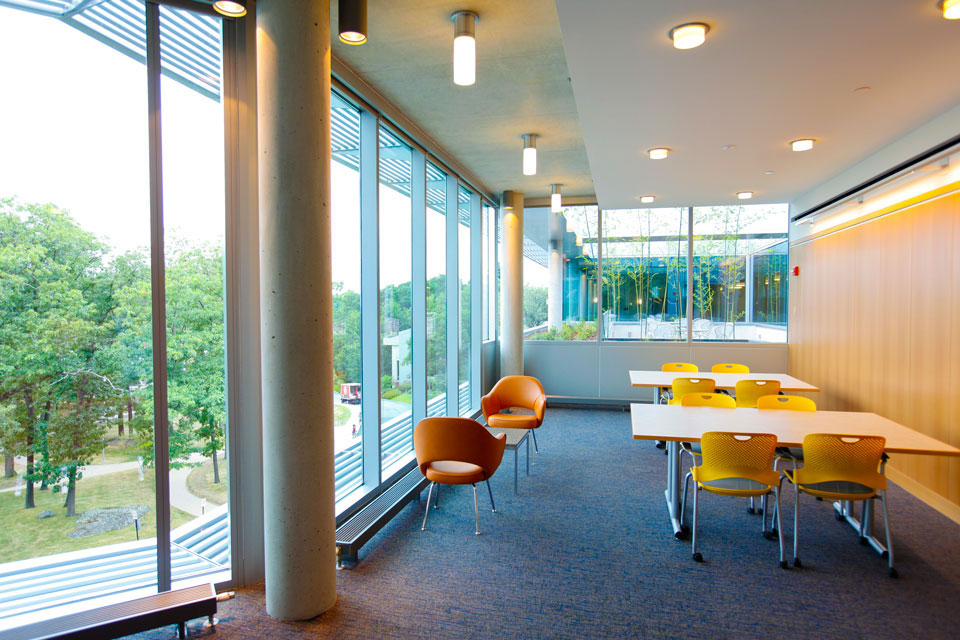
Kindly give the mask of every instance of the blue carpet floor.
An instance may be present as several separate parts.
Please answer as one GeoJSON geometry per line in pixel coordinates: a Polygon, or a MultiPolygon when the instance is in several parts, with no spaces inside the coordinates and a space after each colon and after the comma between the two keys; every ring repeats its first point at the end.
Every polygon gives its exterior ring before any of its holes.
{"type": "MultiPolygon", "coordinates": [[[[761,537],[759,517],[746,514],[746,501],[702,493],[700,531],[704,564],[692,562],[689,542],[672,538],[664,503],[666,457],[650,443],[631,439],[629,412],[551,408],[538,435],[541,450],[530,477],[523,476],[521,453],[520,496],[513,495],[513,456],[509,451],[492,483],[499,513],[491,514],[485,490],[481,494],[481,536],[473,536],[473,504],[471,487],[444,488],[440,510],[432,510],[427,532],[420,531],[424,502],[412,503],[362,550],[359,565],[338,573],[338,602],[332,610],[309,622],[285,623],[265,614],[263,585],[238,591],[236,599],[221,604],[216,638],[578,638],[948,638],[958,638],[960,616],[960,527],[895,486],[887,494],[900,579],[887,578],[886,562],[868,547],[858,545],[855,531],[834,519],[830,505],[802,495],[800,535],[803,569],[780,569],[776,542],[761,537]]],[[[783,501],[785,530],[792,533],[793,493],[787,490],[783,501]]],[[[145,639],[171,637],[169,628],[139,635],[145,639]]],[[[197,621],[191,625],[198,637],[212,634],[197,621]]]]}

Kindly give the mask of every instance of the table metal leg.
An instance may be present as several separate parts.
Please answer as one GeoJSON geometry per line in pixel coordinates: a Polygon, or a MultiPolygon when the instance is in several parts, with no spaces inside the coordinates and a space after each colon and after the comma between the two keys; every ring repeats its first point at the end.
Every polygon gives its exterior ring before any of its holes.
{"type": "Polygon", "coordinates": [[[526,438],[526,473],[529,477],[530,473],[530,466],[531,458],[530,441],[529,432],[526,438]]]}
{"type": "MultiPolygon", "coordinates": [[[[872,547],[878,554],[882,556],[888,552],[885,545],[871,534],[872,516],[872,499],[864,501],[863,529],[865,542],[872,547]]],[[[860,529],[860,521],[855,517],[853,505],[851,501],[838,501],[833,503],[834,508],[839,518],[844,520],[850,525],[859,533],[860,529]]]]}
{"type": "Polygon", "coordinates": [[[679,520],[680,510],[680,487],[681,483],[679,457],[679,443],[675,441],[666,441],[668,461],[667,468],[667,487],[665,495],[668,511],[673,529],[676,538],[682,538],[684,534],[679,520]]]}
{"type": "Polygon", "coordinates": [[[515,459],[514,470],[514,475],[515,495],[518,495],[518,447],[514,447],[514,455],[515,459]]]}

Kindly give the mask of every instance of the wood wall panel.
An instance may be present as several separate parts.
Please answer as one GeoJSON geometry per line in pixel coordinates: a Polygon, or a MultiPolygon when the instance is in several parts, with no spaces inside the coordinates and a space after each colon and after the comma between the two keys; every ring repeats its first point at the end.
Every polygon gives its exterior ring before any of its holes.
{"type": "MultiPolygon", "coordinates": [[[[960,442],[960,194],[949,195],[791,248],[791,264],[801,267],[799,277],[791,277],[789,374],[822,387],[821,393],[810,395],[823,410],[872,411],[958,447],[960,442]]],[[[898,455],[890,461],[895,473],[914,492],[955,519],[960,519],[960,458],[898,455]]]]}

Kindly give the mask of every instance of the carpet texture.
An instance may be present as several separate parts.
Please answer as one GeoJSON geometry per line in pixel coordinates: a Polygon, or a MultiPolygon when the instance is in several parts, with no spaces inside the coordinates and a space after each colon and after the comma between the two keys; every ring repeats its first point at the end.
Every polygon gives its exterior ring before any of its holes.
{"type": "MultiPolygon", "coordinates": [[[[960,621],[960,527],[894,485],[888,495],[899,580],[888,578],[885,563],[871,548],[859,545],[853,528],[835,521],[830,505],[801,495],[800,556],[805,568],[784,570],[778,566],[777,543],[761,537],[759,517],[746,514],[746,500],[701,493],[700,543],[705,563],[692,562],[689,540],[677,541],[671,534],[664,502],[666,458],[651,442],[632,440],[629,412],[551,408],[538,435],[541,451],[529,477],[524,476],[521,451],[520,496],[513,495],[513,456],[508,453],[492,484],[499,513],[491,514],[486,492],[481,486],[481,536],[474,536],[472,488],[443,488],[440,509],[431,511],[427,532],[420,532],[424,501],[412,503],[362,550],[358,566],[338,572],[338,600],[333,609],[313,620],[295,623],[277,621],[265,614],[263,585],[237,591],[237,598],[221,604],[215,633],[193,620],[190,635],[222,640],[272,638],[751,638],[782,636],[797,638],[957,638],[960,621]]],[[[783,498],[786,556],[791,559],[793,499],[792,487],[783,498]]],[[[171,627],[137,635],[144,640],[171,637],[171,627]]]]}

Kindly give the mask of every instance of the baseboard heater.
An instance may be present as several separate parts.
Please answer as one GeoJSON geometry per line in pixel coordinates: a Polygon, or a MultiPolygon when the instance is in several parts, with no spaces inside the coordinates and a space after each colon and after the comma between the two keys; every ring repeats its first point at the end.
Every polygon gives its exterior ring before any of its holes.
{"type": "Polygon", "coordinates": [[[209,617],[212,623],[217,607],[217,596],[212,583],[178,590],[165,592],[117,604],[109,605],[0,632],[1,640],[50,640],[54,639],[85,640],[96,640],[121,637],[168,625],[178,624],[179,638],[186,638],[186,621],[204,616],[209,617]]]}
{"type": "Polygon", "coordinates": [[[336,533],[337,559],[339,568],[344,561],[354,562],[358,561],[358,551],[368,541],[410,502],[419,498],[420,493],[429,483],[418,469],[414,468],[337,528],[336,533]]]}

